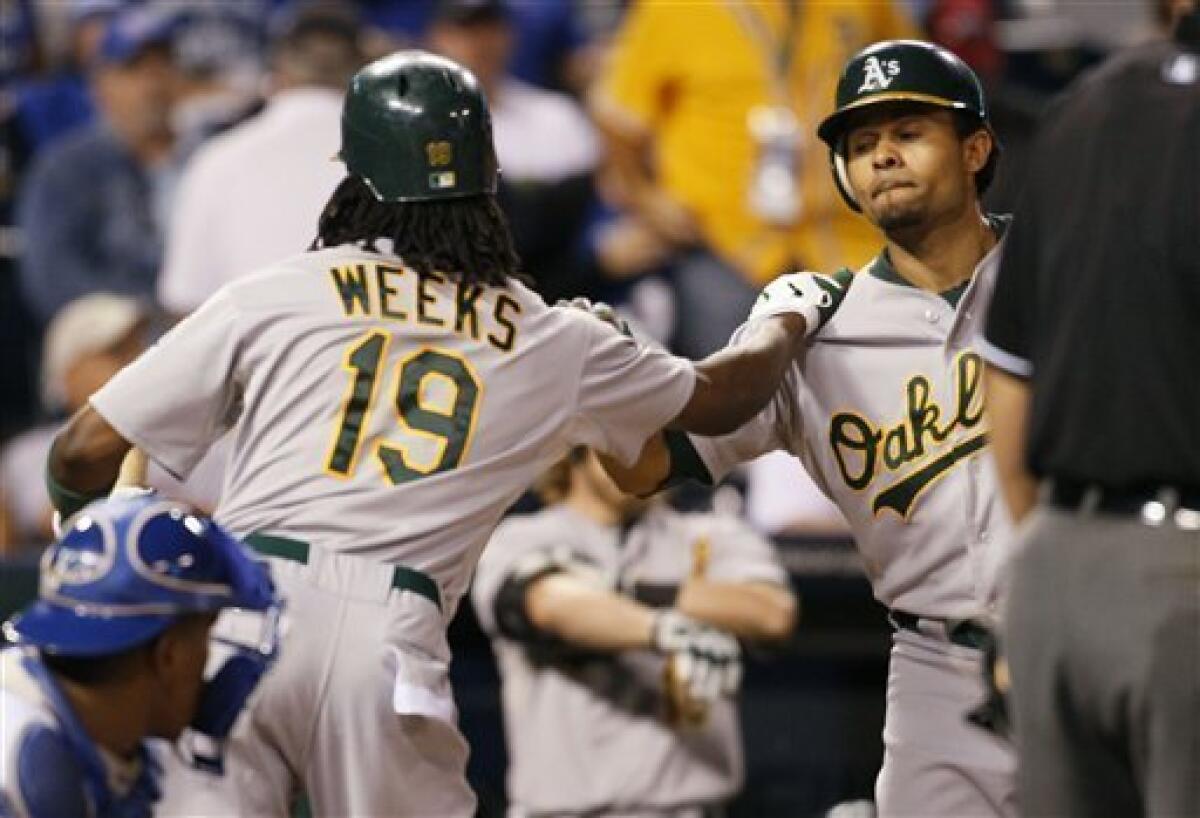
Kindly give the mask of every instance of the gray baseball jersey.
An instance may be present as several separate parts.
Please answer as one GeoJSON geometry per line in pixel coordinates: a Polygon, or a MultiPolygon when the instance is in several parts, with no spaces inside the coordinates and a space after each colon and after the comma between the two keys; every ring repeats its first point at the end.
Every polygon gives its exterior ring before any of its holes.
{"type": "Polygon", "coordinates": [[[91,403],[121,434],[174,474],[185,477],[214,440],[231,425],[234,439],[216,518],[236,533],[266,532],[421,570],[436,579],[449,617],[469,580],[470,570],[494,526],[535,475],[575,445],[585,444],[631,461],[650,432],[672,419],[689,400],[695,377],[690,363],[635,343],[583,311],[546,307],[537,295],[516,281],[504,288],[461,285],[441,275],[417,275],[395,257],[346,246],[302,254],[228,285],[92,397],[91,403]]]}
{"type": "Polygon", "coordinates": [[[1010,529],[987,446],[983,412],[983,364],[974,347],[982,328],[1001,250],[999,244],[981,260],[966,286],[939,295],[910,286],[895,272],[885,253],[858,273],[836,312],[792,368],[775,398],[757,418],[728,437],[690,439],[713,477],[724,475],[736,464],[777,448],[793,452],[848,520],[876,597],[885,605],[919,616],[919,634],[903,629],[895,634],[889,667],[883,763],[875,788],[880,816],[1014,816],[1014,756],[1007,743],[967,723],[966,714],[984,698],[979,652],[951,642],[945,622],[992,613],[998,593],[998,575],[1010,529]]]}
{"type": "Polygon", "coordinates": [[[638,597],[675,588],[697,570],[713,581],[787,583],[787,577],[772,546],[738,520],[717,515],[682,515],[665,506],[655,506],[628,529],[601,525],[560,504],[534,515],[510,518],[500,525],[480,560],[471,597],[482,625],[491,635],[503,682],[502,695],[510,760],[508,787],[510,800],[528,815],[664,809],[727,800],[740,789],[744,770],[736,702],[727,700],[711,707],[704,725],[673,727],[664,721],[663,658],[648,651],[550,662],[525,646],[499,635],[493,606],[504,581],[532,556],[545,555],[562,564],[577,566],[600,586],[638,597]]]}
{"type": "Polygon", "coordinates": [[[983,414],[983,363],[974,348],[984,318],[1000,253],[999,244],[981,262],[967,285],[955,292],[937,295],[908,285],[895,272],[884,253],[857,274],[841,306],[794,365],[773,401],[752,421],[727,437],[690,439],[715,480],[738,464],[779,448],[795,455],[848,520],[875,594],[883,604],[922,616],[952,619],[981,615],[992,601],[997,561],[993,544],[1005,540],[1009,524],[988,452],[983,414]]]}

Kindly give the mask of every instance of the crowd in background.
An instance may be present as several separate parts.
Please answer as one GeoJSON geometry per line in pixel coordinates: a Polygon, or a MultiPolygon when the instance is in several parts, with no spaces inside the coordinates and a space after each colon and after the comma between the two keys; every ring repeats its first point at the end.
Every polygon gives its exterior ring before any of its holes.
{"type": "MultiPolygon", "coordinates": [[[[489,95],[502,174],[501,198],[527,272],[547,301],[581,295],[617,303],[646,334],[694,358],[725,344],[761,284],[791,267],[831,270],[866,263],[881,242],[839,199],[813,125],[830,110],[838,70],[850,54],[872,40],[909,36],[936,40],[962,56],[988,83],[1005,162],[988,204],[1006,210],[1019,183],[1023,142],[1043,102],[1081,69],[1114,47],[1149,36],[1158,21],[1154,2],[1096,4],[1049,0],[851,0],[821,4],[700,0],[690,4],[603,0],[141,0],[0,0],[0,555],[45,542],[50,514],[40,477],[51,428],[173,321],[187,314],[230,279],[309,245],[320,209],[344,171],[337,161],[341,92],[358,66],[398,48],[422,46],[470,67],[489,95]]],[[[816,491],[797,497],[794,459],[774,457],[749,469],[747,509],[753,522],[771,532],[837,528],[837,514],[816,491]]],[[[213,502],[220,467],[186,490],[201,505],[213,502]]]]}

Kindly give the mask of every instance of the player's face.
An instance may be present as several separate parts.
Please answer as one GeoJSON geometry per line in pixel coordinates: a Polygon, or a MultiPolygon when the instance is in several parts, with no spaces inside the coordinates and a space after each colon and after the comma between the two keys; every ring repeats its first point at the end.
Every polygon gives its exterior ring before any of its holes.
{"type": "Polygon", "coordinates": [[[158,690],[154,717],[151,721],[152,735],[169,739],[177,738],[194,717],[203,683],[203,674],[208,655],[209,634],[216,617],[212,614],[184,617],[164,633],[155,649],[153,659],[156,686],[158,690]]]}
{"type": "Polygon", "coordinates": [[[983,167],[987,151],[980,152],[979,139],[990,139],[982,132],[963,140],[957,133],[953,116],[948,110],[905,107],[879,106],[879,110],[869,111],[846,132],[845,155],[850,186],[866,217],[886,233],[911,228],[929,227],[958,215],[975,202],[973,174],[983,167]]]}

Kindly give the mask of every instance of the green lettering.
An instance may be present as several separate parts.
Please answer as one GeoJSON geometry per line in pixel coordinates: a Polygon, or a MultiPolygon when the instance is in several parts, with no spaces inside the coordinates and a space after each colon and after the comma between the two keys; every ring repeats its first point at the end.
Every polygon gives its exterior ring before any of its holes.
{"type": "Polygon", "coordinates": [[[983,417],[983,392],[981,385],[983,366],[979,355],[972,352],[961,354],[957,361],[956,382],[958,396],[957,415],[964,427],[971,428],[977,425],[983,417]]]}
{"type": "Polygon", "coordinates": [[[912,457],[917,458],[926,454],[925,439],[927,435],[936,443],[941,443],[948,437],[950,429],[943,430],[938,428],[938,422],[940,418],[940,407],[931,400],[931,388],[929,380],[923,376],[917,376],[909,380],[907,390],[908,412],[914,435],[912,457]]]}
{"type": "Polygon", "coordinates": [[[330,274],[341,301],[343,311],[346,317],[354,317],[356,310],[365,316],[370,314],[369,304],[370,304],[366,269],[364,265],[356,265],[330,269],[330,274]]]}
{"type": "Polygon", "coordinates": [[[889,430],[883,438],[883,457],[884,463],[888,470],[895,470],[910,459],[908,451],[909,445],[906,425],[900,424],[889,430]]]}
{"type": "Polygon", "coordinates": [[[502,293],[498,298],[493,313],[493,317],[497,323],[506,329],[505,335],[498,337],[493,333],[488,334],[487,339],[494,347],[503,352],[511,351],[515,342],[517,329],[511,318],[505,315],[506,307],[517,314],[521,312],[520,304],[514,298],[502,293]]]}
{"type": "Polygon", "coordinates": [[[455,332],[462,333],[467,323],[469,323],[471,337],[477,341],[479,337],[478,318],[476,310],[477,302],[483,292],[483,286],[474,284],[467,285],[460,281],[457,285],[456,292],[456,299],[455,332]]]}
{"type": "Polygon", "coordinates": [[[877,450],[881,434],[872,428],[868,422],[855,414],[847,413],[840,413],[831,418],[830,433],[830,441],[842,476],[847,485],[855,490],[861,490],[869,485],[875,475],[877,450]],[[861,465],[857,472],[852,474],[845,455],[856,453],[861,457],[861,465]]]}
{"type": "Polygon", "coordinates": [[[380,295],[380,311],[382,316],[393,319],[402,320],[407,320],[407,314],[394,306],[391,299],[398,295],[398,291],[388,283],[388,275],[401,275],[405,272],[404,268],[380,264],[376,264],[376,270],[377,282],[380,295]]]}
{"type": "Polygon", "coordinates": [[[443,326],[445,321],[435,316],[429,315],[426,310],[426,306],[437,302],[437,296],[429,293],[426,286],[431,282],[444,284],[446,280],[434,272],[418,273],[417,300],[417,320],[421,323],[434,326],[443,326]]]}

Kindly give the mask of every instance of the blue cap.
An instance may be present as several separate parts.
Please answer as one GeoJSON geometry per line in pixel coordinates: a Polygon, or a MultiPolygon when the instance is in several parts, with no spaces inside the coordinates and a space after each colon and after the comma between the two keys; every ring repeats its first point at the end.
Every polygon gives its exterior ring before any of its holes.
{"type": "Polygon", "coordinates": [[[268,571],[251,551],[209,519],[157,493],[138,490],[91,503],[71,519],[69,530],[45,552],[41,561],[39,599],[3,626],[6,637],[15,642],[35,646],[49,653],[70,656],[98,656],[121,652],[154,638],[184,614],[216,611],[232,607],[264,611],[278,602],[268,571]]]}
{"type": "Polygon", "coordinates": [[[95,58],[98,63],[120,64],[129,62],[152,46],[169,46],[172,42],[179,16],[172,10],[154,6],[135,6],[124,9],[111,17],[106,27],[95,58]]]}

